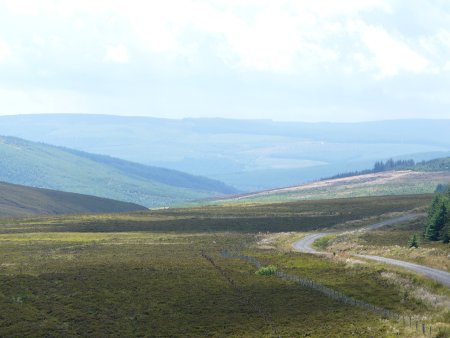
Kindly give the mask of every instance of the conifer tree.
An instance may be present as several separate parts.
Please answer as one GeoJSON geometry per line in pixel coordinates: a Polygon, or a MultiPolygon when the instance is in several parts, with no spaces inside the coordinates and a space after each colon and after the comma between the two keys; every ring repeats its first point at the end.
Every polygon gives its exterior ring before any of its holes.
{"type": "Polygon", "coordinates": [[[436,197],[430,209],[429,215],[426,228],[424,233],[424,237],[429,240],[434,241],[441,239],[440,237],[442,234],[441,232],[448,220],[447,208],[445,204],[445,200],[441,198],[437,199],[438,203],[435,203],[436,197]]]}
{"type": "Polygon", "coordinates": [[[443,243],[446,244],[450,243],[450,232],[447,226],[447,232],[443,235],[442,240],[443,243]]]}
{"type": "Polygon", "coordinates": [[[408,243],[409,248],[418,248],[419,246],[418,240],[416,234],[413,234],[410,239],[408,243]]]}
{"type": "Polygon", "coordinates": [[[440,203],[441,205],[442,194],[438,193],[439,194],[435,194],[435,195],[430,206],[428,210],[428,214],[427,219],[425,225],[423,229],[423,237],[427,238],[427,233],[429,232],[429,228],[433,226],[435,219],[439,209],[440,203]]]}

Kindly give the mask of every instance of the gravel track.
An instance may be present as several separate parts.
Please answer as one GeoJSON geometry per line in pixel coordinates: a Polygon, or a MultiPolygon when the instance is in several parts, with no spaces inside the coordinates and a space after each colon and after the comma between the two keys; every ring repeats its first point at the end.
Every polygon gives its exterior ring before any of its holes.
{"type": "MultiPolygon", "coordinates": [[[[365,255],[356,254],[353,256],[366,259],[380,262],[400,267],[428,277],[449,287],[450,287],[450,273],[445,271],[440,270],[421,265],[403,261],[379,256],[365,255]]],[[[327,254],[329,253],[320,252],[313,248],[312,245],[316,240],[330,234],[340,234],[343,232],[321,232],[319,233],[315,233],[309,234],[294,243],[293,246],[294,250],[305,253],[316,254],[327,254]]],[[[423,214],[408,214],[403,216],[391,219],[370,225],[351,232],[370,231],[385,226],[409,221],[421,216],[423,214]]]]}

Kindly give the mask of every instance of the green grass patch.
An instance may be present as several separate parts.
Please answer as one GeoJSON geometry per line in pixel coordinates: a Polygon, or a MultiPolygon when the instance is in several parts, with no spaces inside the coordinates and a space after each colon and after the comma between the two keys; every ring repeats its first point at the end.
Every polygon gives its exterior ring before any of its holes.
{"type": "Polygon", "coordinates": [[[318,239],[313,242],[312,246],[317,249],[326,249],[330,242],[330,240],[331,240],[337,236],[336,234],[329,234],[318,239]]]}
{"type": "Polygon", "coordinates": [[[277,271],[277,268],[273,265],[267,265],[269,266],[264,266],[258,269],[255,273],[255,274],[260,275],[268,276],[275,275],[277,271]]]}

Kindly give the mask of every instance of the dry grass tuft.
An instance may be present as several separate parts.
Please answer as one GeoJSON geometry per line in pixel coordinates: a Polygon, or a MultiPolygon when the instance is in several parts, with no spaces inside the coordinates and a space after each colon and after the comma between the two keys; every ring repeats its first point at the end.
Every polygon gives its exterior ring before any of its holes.
{"type": "Polygon", "coordinates": [[[419,286],[412,283],[409,279],[405,278],[394,272],[387,272],[385,271],[380,274],[384,278],[389,282],[394,285],[400,286],[403,292],[404,292],[410,296],[425,303],[429,306],[433,308],[440,309],[446,309],[450,308],[450,297],[435,294],[430,291],[423,286],[419,286]]]}

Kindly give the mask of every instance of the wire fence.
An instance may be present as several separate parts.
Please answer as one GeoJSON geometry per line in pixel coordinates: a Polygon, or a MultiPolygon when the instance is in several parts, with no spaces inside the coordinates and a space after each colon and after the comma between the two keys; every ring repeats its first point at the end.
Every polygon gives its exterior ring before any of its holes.
{"type": "MultiPolygon", "coordinates": [[[[440,326],[435,333],[431,324],[427,324],[420,319],[414,316],[409,316],[401,315],[395,312],[346,295],[340,292],[311,280],[294,275],[287,274],[281,271],[276,271],[275,275],[283,280],[293,282],[322,293],[322,294],[340,302],[366,310],[381,316],[381,317],[395,320],[401,323],[406,327],[410,327],[411,330],[422,334],[431,336],[435,334],[443,332],[440,326]]],[[[236,258],[247,262],[253,265],[257,268],[260,268],[264,265],[254,257],[230,252],[226,250],[222,250],[218,254],[224,258],[236,258]]]]}
{"type": "Polygon", "coordinates": [[[279,338],[280,336],[276,327],[273,319],[270,313],[264,308],[256,304],[252,298],[249,295],[245,294],[244,290],[238,285],[232,277],[209,256],[201,249],[200,255],[212,265],[222,276],[230,285],[240,296],[240,301],[245,304],[253,308],[253,309],[265,322],[271,329],[274,336],[279,338]]]}

